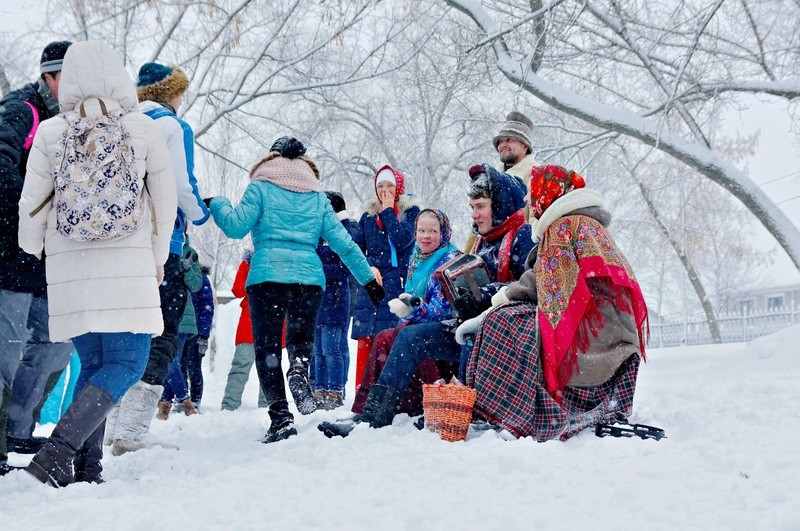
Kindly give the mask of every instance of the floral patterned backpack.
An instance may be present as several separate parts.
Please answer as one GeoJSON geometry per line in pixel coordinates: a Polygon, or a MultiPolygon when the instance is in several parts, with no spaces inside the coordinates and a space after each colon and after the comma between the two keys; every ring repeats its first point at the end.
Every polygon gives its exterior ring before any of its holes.
{"type": "Polygon", "coordinates": [[[87,117],[83,102],[77,112],[73,111],[62,114],[68,125],[56,148],[53,201],[56,212],[57,229],[60,234],[69,239],[79,241],[107,240],[126,237],[137,230],[144,216],[144,200],[143,193],[147,182],[139,179],[129,133],[124,130],[120,118],[130,110],[121,109],[108,112],[105,103],[98,99],[102,115],[87,117]]]}

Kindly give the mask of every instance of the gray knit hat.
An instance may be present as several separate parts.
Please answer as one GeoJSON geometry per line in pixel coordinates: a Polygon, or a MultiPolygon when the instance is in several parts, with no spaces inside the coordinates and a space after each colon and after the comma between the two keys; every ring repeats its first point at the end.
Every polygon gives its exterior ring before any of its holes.
{"type": "Polygon", "coordinates": [[[528,147],[529,153],[533,151],[532,149],[531,130],[533,123],[529,118],[520,112],[516,111],[512,111],[507,116],[504,124],[493,140],[494,149],[498,149],[500,138],[505,137],[513,138],[520,141],[528,147]]]}

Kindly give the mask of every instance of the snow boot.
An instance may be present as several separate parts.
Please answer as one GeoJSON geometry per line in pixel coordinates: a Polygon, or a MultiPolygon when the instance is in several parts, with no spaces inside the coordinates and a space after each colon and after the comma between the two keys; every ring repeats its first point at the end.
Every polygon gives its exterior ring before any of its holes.
{"type": "Polygon", "coordinates": [[[285,400],[279,400],[270,405],[269,409],[269,413],[271,420],[271,426],[261,441],[266,444],[277,442],[298,434],[294,426],[292,415],[288,408],[288,402],[285,400]]]}
{"type": "Polygon", "coordinates": [[[288,385],[298,411],[305,416],[312,413],[318,408],[312,391],[308,381],[307,364],[299,358],[294,360],[287,374],[288,385]]]}
{"type": "Polygon", "coordinates": [[[187,416],[193,415],[195,414],[199,414],[199,410],[191,400],[188,398],[181,402],[182,408],[183,413],[187,416]]]}
{"type": "Polygon", "coordinates": [[[179,449],[174,445],[164,443],[154,438],[149,432],[149,426],[163,391],[163,386],[148,384],[142,381],[138,381],[125,394],[120,404],[120,410],[117,420],[117,427],[113,436],[112,455],[118,456],[128,452],[152,448],[157,445],[169,449],[179,449]]]}
{"type": "Polygon", "coordinates": [[[317,428],[328,437],[346,437],[355,427],[358,423],[368,422],[371,428],[380,428],[391,424],[402,397],[399,391],[389,386],[376,384],[371,386],[362,414],[357,414],[350,418],[335,422],[323,422],[317,428]]]}
{"type": "Polygon", "coordinates": [[[78,451],[95,432],[101,437],[102,431],[97,431],[114,405],[113,399],[107,392],[89,383],[72,403],[53,431],[48,442],[33,458],[26,470],[41,482],[54,487],[61,487],[74,483],[73,461],[78,451]]]}
{"type": "Polygon", "coordinates": [[[329,411],[337,409],[343,405],[343,393],[340,391],[320,391],[321,396],[317,402],[318,408],[329,411]]]}
{"type": "Polygon", "coordinates": [[[101,474],[103,469],[101,462],[103,455],[103,443],[106,421],[104,420],[101,424],[90,436],[76,454],[74,461],[74,478],[75,482],[82,482],[100,484],[105,482],[101,474]]]}
{"type": "Polygon", "coordinates": [[[168,420],[169,414],[172,408],[172,401],[162,400],[158,402],[156,417],[159,420],[168,420]]]}

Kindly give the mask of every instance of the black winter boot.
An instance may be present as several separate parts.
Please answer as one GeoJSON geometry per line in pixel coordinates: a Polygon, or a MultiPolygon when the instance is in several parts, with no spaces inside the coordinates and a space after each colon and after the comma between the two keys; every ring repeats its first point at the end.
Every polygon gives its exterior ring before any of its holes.
{"type": "Polygon", "coordinates": [[[103,439],[106,423],[105,418],[100,425],[88,438],[76,454],[74,461],[74,478],[75,482],[83,482],[99,484],[105,481],[101,474],[103,469],[101,462],[103,455],[103,439]]]}
{"type": "MultiPolygon", "coordinates": [[[[73,461],[77,452],[94,433],[114,406],[111,396],[105,391],[93,385],[89,384],[75,399],[54,429],[48,442],[33,458],[26,471],[43,483],[56,487],[62,487],[74,482],[73,461]]],[[[102,431],[100,431],[100,441],[102,444],[102,431]]]]}
{"type": "Polygon", "coordinates": [[[271,426],[261,441],[266,444],[277,442],[298,434],[294,426],[292,415],[288,408],[288,402],[285,400],[279,400],[270,405],[269,409],[269,413],[271,420],[271,426]]]}
{"type": "Polygon", "coordinates": [[[330,438],[338,436],[345,437],[353,430],[358,423],[368,422],[371,428],[380,428],[391,424],[402,397],[399,391],[392,387],[376,384],[371,386],[362,414],[357,414],[349,419],[335,422],[322,422],[317,428],[330,438]]]}
{"type": "Polygon", "coordinates": [[[307,362],[299,358],[295,358],[292,362],[289,370],[287,373],[287,378],[289,389],[293,397],[296,407],[301,414],[306,415],[313,413],[317,408],[317,404],[308,381],[308,373],[307,362]]]}

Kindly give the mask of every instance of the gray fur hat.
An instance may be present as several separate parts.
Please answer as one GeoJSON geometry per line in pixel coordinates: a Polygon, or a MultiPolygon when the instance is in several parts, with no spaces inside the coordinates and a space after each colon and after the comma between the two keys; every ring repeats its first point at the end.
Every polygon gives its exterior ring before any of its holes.
{"type": "Polygon", "coordinates": [[[494,149],[498,149],[500,138],[505,137],[513,138],[520,141],[528,147],[528,153],[532,152],[531,128],[533,124],[530,119],[519,111],[512,111],[506,116],[506,121],[493,139],[494,149]]]}

